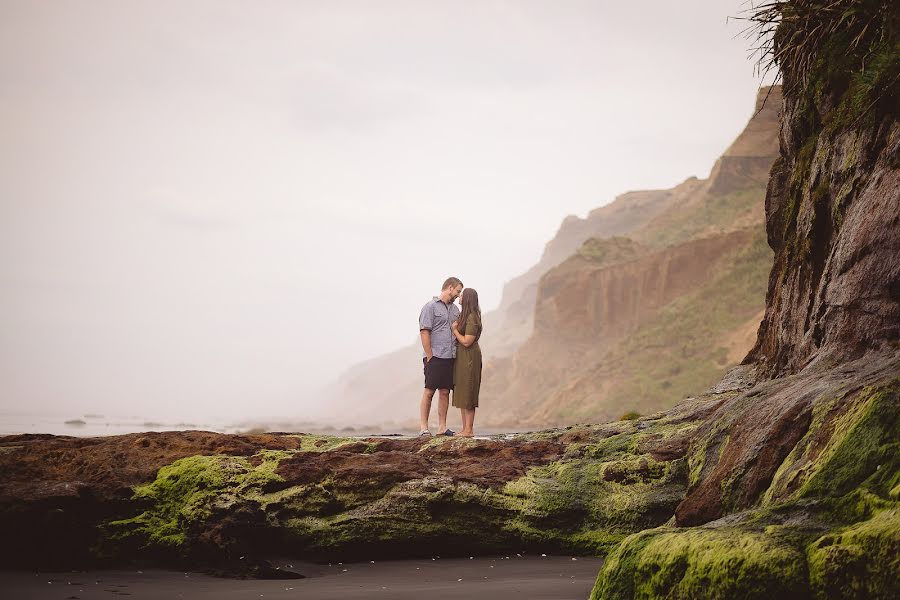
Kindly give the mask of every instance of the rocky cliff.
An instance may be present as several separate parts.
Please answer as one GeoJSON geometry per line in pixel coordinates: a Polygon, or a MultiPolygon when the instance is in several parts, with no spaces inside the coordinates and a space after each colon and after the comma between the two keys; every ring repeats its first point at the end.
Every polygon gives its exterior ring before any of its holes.
{"type": "Polygon", "coordinates": [[[702,391],[714,383],[727,369],[739,363],[751,347],[763,311],[766,275],[772,260],[764,235],[764,198],[768,172],[778,153],[778,114],[782,95],[778,87],[760,89],[752,117],[743,131],[712,168],[709,179],[692,178],[664,193],[655,215],[618,237],[591,236],[572,255],[542,275],[536,291],[531,334],[509,358],[490,358],[485,368],[481,422],[500,427],[537,427],[577,421],[606,421],[630,412],[647,413],[670,407],[675,400],[702,391]]]}
{"type": "MultiPolygon", "coordinates": [[[[617,197],[613,202],[593,210],[584,219],[573,215],[566,217],[553,239],[548,242],[539,262],[521,275],[509,281],[504,287],[501,303],[497,310],[485,315],[485,324],[492,332],[488,347],[491,356],[499,358],[511,355],[532,333],[535,306],[539,282],[542,276],[574,254],[585,241],[592,238],[606,238],[625,235],[639,228],[663,212],[677,197],[677,190],[646,190],[626,193],[617,197]]],[[[697,181],[693,177],[687,184],[697,181]]]]}

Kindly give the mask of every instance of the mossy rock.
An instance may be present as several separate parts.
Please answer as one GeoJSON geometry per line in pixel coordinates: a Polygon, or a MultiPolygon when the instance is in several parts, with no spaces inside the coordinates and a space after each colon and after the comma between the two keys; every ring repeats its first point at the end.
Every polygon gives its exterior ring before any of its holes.
{"type": "MultiPolygon", "coordinates": [[[[217,511],[226,511],[245,503],[248,498],[259,498],[267,484],[283,480],[274,471],[280,459],[290,452],[265,450],[258,455],[260,462],[255,467],[246,457],[197,455],[181,459],[160,469],[154,481],[136,487],[132,499],[137,506],[146,506],[146,510],[131,518],[111,521],[104,526],[107,541],[114,547],[118,545],[136,545],[139,549],[159,550],[172,549],[179,553],[187,540],[188,532],[199,527],[217,511]]],[[[108,546],[97,550],[103,554],[110,552],[108,546]]]]}
{"type": "Polygon", "coordinates": [[[791,543],[766,533],[727,528],[719,529],[700,528],[681,530],[663,527],[630,536],[606,559],[590,598],[599,600],[668,598],[673,599],[688,599],[703,598],[712,600],[763,599],[800,599],[808,597],[806,562],[802,550],[791,543]]]}
{"type": "Polygon", "coordinates": [[[894,380],[883,385],[865,388],[851,396],[838,396],[817,402],[808,431],[792,451],[776,474],[764,500],[766,504],[782,502],[789,499],[844,496],[861,487],[881,497],[887,497],[892,489],[900,484],[900,381],[894,380]]]}
{"type": "Polygon", "coordinates": [[[880,511],[871,519],[821,537],[808,547],[808,558],[811,587],[816,599],[894,599],[900,597],[900,509],[880,511]]]}

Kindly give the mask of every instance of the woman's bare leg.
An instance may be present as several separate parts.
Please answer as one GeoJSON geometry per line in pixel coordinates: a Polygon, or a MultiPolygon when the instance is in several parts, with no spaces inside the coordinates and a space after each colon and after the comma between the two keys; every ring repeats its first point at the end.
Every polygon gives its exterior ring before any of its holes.
{"type": "Polygon", "coordinates": [[[464,436],[473,436],[474,434],[473,428],[474,422],[475,408],[470,409],[461,409],[463,427],[460,433],[464,436]]]}

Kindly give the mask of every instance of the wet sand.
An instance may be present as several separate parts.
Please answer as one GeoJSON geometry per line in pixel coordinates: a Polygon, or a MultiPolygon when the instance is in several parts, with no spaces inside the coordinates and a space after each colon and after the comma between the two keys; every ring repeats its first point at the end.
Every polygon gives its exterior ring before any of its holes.
{"type": "Polygon", "coordinates": [[[519,556],[513,554],[508,557],[487,557],[392,561],[321,565],[296,563],[288,560],[272,561],[306,575],[305,579],[279,580],[238,580],[217,578],[201,574],[152,569],[138,571],[106,570],[61,573],[18,571],[0,571],[0,589],[4,598],[20,600],[108,599],[122,597],[133,599],[206,599],[297,598],[323,600],[384,598],[419,600],[488,598],[492,600],[514,599],[545,600],[583,600],[588,597],[603,559],[590,558],[519,556]]]}

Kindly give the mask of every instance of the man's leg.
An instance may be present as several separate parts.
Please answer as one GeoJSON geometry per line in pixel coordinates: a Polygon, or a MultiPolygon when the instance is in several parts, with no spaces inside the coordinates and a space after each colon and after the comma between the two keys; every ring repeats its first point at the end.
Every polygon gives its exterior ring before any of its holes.
{"type": "Polygon", "coordinates": [[[439,421],[438,428],[438,432],[442,433],[447,430],[447,417],[449,405],[449,389],[440,389],[439,391],[438,417],[439,421]]]}
{"type": "Polygon", "coordinates": [[[424,388],[420,404],[420,431],[428,430],[428,426],[432,401],[435,390],[426,388],[424,388]]]}

